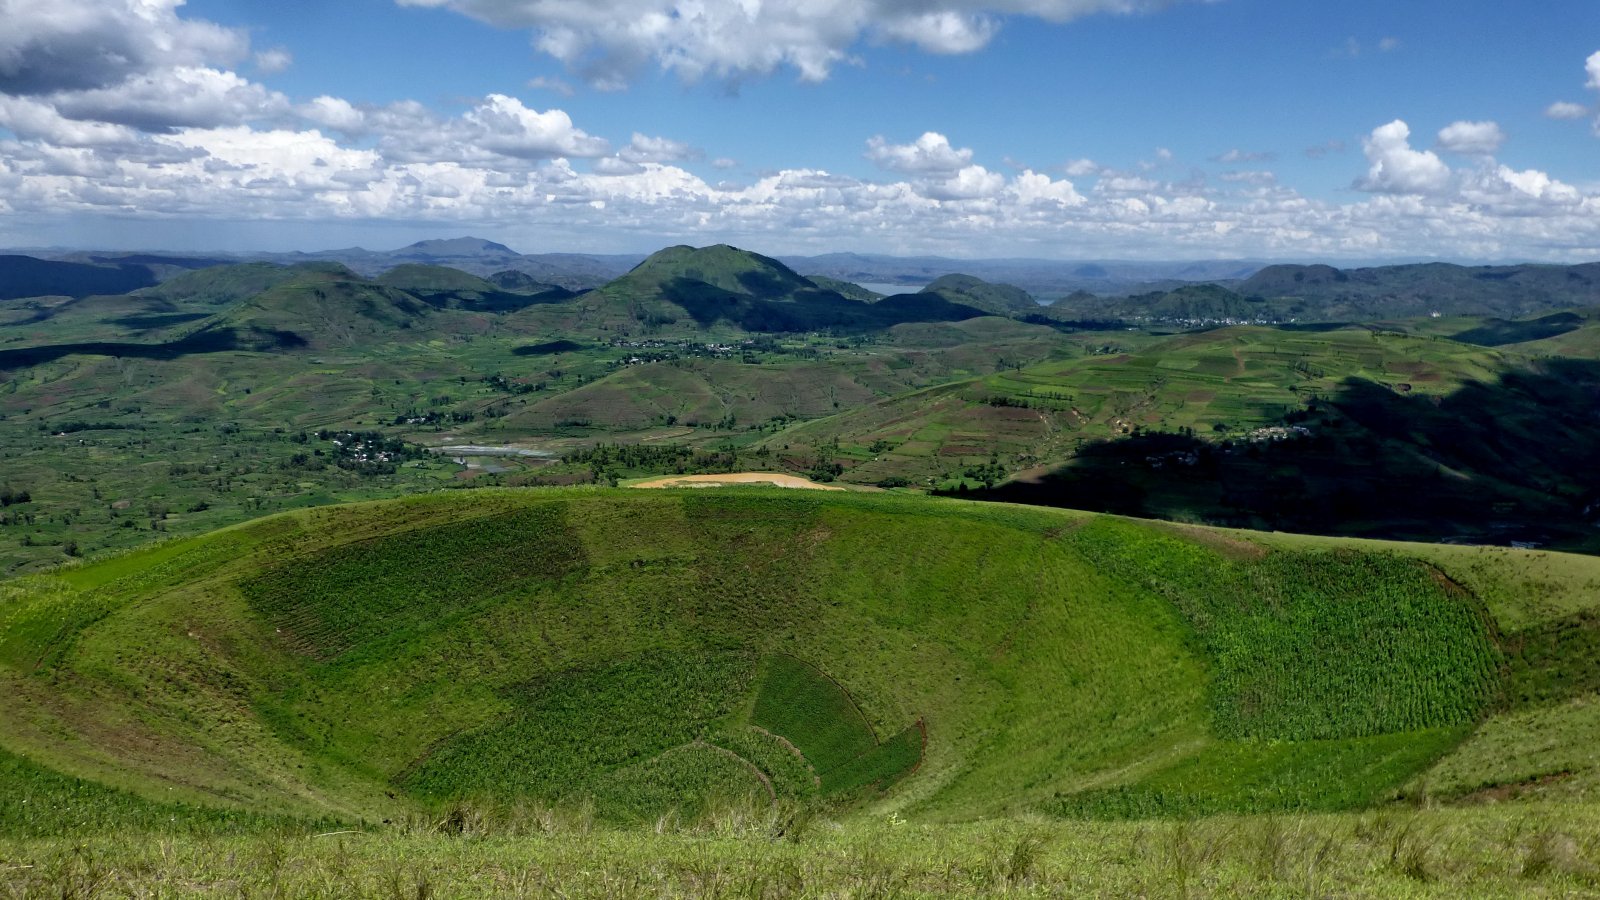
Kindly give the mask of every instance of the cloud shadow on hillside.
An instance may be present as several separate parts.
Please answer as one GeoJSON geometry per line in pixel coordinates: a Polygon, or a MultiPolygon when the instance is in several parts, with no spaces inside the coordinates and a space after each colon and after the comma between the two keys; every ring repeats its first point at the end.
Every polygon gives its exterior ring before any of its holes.
{"type": "Polygon", "coordinates": [[[1560,541],[1593,534],[1600,507],[1600,469],[1594,448],[1600,445],[1600,361],[1544,360],[1506,374],[1494,382],[1473,382],[1446,396],[1426,396],[1361,379],[1346,379],[1332,395],[1285,420],[1310,432],[1274,441],[1264,436],[1204,440],[1191,434],[1147,432],[1084,446],[1072,463],[1041,478],[963,494],[974,499],[1067,507],[1144,517],[1273,530],[1427,540],[1466,540],[1489,543],[1560,541]]]}

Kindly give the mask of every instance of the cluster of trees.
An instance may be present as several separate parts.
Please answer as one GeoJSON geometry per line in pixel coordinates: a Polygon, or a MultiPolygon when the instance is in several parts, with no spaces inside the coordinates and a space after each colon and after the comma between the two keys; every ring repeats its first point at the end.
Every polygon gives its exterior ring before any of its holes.
{"type": "Polygon", "coordinates": [[[641,474],[708,474],[734,472],[771,456],[766,447],[750,451],[726,445],[713,449],[699,449],[679,444],[649,445],[602,444],[590,448],[571,451],[562,457],[562,463],[589,466],[597,482],[613,481],[617,472],[641,474]]]}
{"type": "Polygon", "coordinates": [[[546,389],[546,382],[540,381],[532,383],[508,378],[501,374],[496,373],[485,377],[481,380],[495,390],[515,395],[519,395],[542,391],[546,389]]]}

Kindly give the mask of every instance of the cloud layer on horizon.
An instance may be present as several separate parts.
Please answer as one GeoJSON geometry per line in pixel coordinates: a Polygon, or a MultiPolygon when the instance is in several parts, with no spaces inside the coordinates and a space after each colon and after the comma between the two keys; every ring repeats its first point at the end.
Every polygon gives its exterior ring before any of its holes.
{"type": "MultiPolygon", "coordinates": [[[[894,252],[1154,257],[1329,257],[1422,256],[1565,259],[1600,257],[1600,191],[1563,183],[1537,169],[1515,170],[1494,158],[1509,138],[1495,121],[1458,121],[1439,131],[1434,150],[1416,146],[1403,119],[1376,126],[1362,142],[1367,168],[1349,174],[1355,195],[1341,203],[1307,198],[1269,169],[1276,153],[1219,146],[1208,168],[1176,161],[1168,151],[1121,168],[1080,159],[1063,146],[1057,166],[992,166],[980,162],[980,148],[960,146],[938,131],[900,138],[864,134],[858,152],[882,172],[871,178],[799,166],[728,180],[736,162],[665,135],[591,133],[562,108],[537,109],[509,94],[489,93],[449,115],[410,99],[376,107],[325,95],[298,102],[231,69],[254,62],[258,72],[294,64],[285,52],[253,53],[245,33],[178,17],[179,0],[55,0],[50,17],[26,0],[0,0],[0,13],[19,26],[0,36],[0,129],[0,210],[13,236],[52,222],[99,218],[276,222],[409,222],[496,230],[541,237],[611,234],[618,243],[743,241],[779,252],[857,247],[894,252]],[[99,41],[113,41],[119,57],[74,71],[68,54],[99,41]]],[[[983,13],[1065,18],[1111,9],[1130,11],[1163,5],[1112,0],[1013,0],[982,4],[983,13]]],[[[483,16],[541,15],[545,1],[438,0],[483,16]]],[[[869,4],[884,16],[924,16],[899,0],[869,4]]],[[[1600,91],[1600,52],[1586,60],[1587,87],[1600,91]]],[[[979,4],[951,4],[945,12],[979,15],[979,4]]]]}

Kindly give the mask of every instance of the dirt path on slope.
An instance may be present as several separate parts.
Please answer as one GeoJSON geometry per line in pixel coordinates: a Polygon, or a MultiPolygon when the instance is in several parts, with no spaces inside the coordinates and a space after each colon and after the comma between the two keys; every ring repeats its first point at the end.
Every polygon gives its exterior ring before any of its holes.
{"type": "Polygon", "coordinates": [[[631,487],[650,489],[676,487],[711,487],[735,484],[769,484],[781,487],[839,491],[845,488],[818,483],[799,476],[776,473],[747,472],[740,473],[688,475],[660,478],[635,484],[631,487]]]}

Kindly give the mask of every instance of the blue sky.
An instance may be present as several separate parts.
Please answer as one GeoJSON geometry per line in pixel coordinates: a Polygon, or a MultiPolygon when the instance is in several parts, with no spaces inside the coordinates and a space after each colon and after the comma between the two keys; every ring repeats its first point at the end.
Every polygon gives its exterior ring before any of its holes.
{"type": "Polygon", "coordinates": [[[1600,6],[1591,0],[1354,2],[1099,0],[636,0],[580,4],[543,0],[0,0],[0,17],[17,26],[0,39],[0,243],[215,249],[393,246],[423,237],[474,233],[526,250],[648,251],[669,242],[731,242],[778,254],[838,250],[1075,258],[1150,258],[1565,260],[1600,259],[1600,6]],[[86,50],[121,62],[98,67],[78,63],[86,50]]]}

